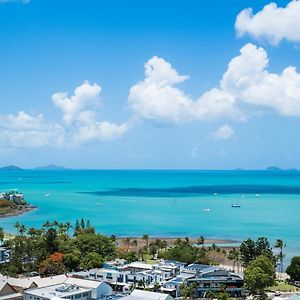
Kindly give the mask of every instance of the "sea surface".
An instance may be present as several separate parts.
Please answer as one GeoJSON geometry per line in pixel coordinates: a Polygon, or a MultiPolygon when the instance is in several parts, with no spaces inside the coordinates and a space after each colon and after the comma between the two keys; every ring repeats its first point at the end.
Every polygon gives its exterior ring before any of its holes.
{"type": "Polygon", "coordinates": [[[293,255],[300,255],[300,172],[294,171],[150,171],[128,170],[69,170],[57,171],[24,170],[20,171],[0,171],[0,192],[15,189],[24,193],[27,201],[39,209],[20,216],[0,219],[0,225],[8,232],[15,232],[14,225],[17,221],[29,227],[39,227],[47,220],[69,221],[75,223],[76,219],[89,219],[99,233],[120,236],[140,236],[147,234],[157,237],[197,237],[202,235],[207,238],[235,240],[240,241],[249,237],[254,238],[262,236],[268,237],[272,243],[279,238],[286,242],[287,263],[293,255]],[[233,208],[231,204],[239,204],[241,208],[233,208]]]}

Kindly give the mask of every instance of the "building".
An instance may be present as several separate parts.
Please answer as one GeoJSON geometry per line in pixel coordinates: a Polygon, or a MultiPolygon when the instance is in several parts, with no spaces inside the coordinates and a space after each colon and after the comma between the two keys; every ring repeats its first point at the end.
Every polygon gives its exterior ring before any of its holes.
{"type": "Polygon", "coordinates": [[[59,285],[55,285],[46,287],[27,290],[25,291],[23,300],[50,300],[54,298],[77,300],[90,300],[91,298],[91,290],[89,289],[69,284],[57,284],[59,285]]]}
{"type": "Polygon", "coordinates": [[[213,267],[209,268],[206,268],[199,273],[194,277],[187,280],[187,285],[196,284],[197,288],[197,297],[205,297],[207,292],[216,292],[224,290],[232,297],[239,297],[243,296],[244,292],[244,287],[243,289],[244,281],[242,275],[235,273],[230,272],[217,267],[213,267]]]}
{"type": "Polygon", "coordinates": [[[125,266],[127,271],[134,272],[139,272],[143,271],[152,270],[153,268],[153,266],[149,264],[141,262],[136,261],[138,262],[133,262],[125,266]]]}
{"type": "Polygon", "coordinates": [[[22,294],[17,292],[17,290],[13,288],[10,284],[5,281],[1,280],[0,283],[0,299],[3,300],[21,300],[22,298],[22,294]]]}
{"type": "Polygon", "coordinates": [[[10,254],[8,250],[4,247],[0,247],[0,264],[8,263],[10,260],[10,254]]]}
{"type": "Polygon", "coordinates": [[[135,289],[130,295],[120,298],[123,300],[173,300],[175,299],[171,296],[167,294],[160,293],[147,291],[139,290],[135,289]]]}

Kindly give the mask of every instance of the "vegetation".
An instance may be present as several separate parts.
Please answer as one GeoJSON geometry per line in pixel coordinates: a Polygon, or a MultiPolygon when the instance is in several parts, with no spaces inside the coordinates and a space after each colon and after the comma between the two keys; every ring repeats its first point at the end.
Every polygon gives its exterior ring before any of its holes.
{"type": "Polygon", "coordinates": [[[300,281],[300,256],[297,256],[292,258],[291,263],[288,267],[286,271],[289,276],[290,276],[291,280],[296,281],[300,281]]]}
{"type": "Polygon", "coordinates": [[[246,287],[252,295],[257,296],[261,299],[268,299],[266,294],[265,289],[274,285],[276,276],[275,272],[275,268],[272,260],[270,260],[269,256],[265,255],[260,255],[251,262],[245,270],[244,275],[244,281],[246,287]]]}
{"type": "Polygon", "coordinates": [[[100,267],[104,260],[114,258],[116,251],[115,243],[113,239],[96,233],[94,229],[89,222],[82,221],[78,228],[77,221],[74,230],[74,236],[70,236],[68,232],[71,227],[71,223],[47,222],[40,229],[32,228],[27,229],[24,225],[16,224],[18,234],[14,238],[4,242],[6,246],[11,253],[11,259],[9,263],[2,265],[0,272],[12,276],[22,274],[27,274],[34,271],[38,271],[41,275],[50,275],[61,274],[67,271],[74,271],[82,269],[87,269],[95,267],[100,267]]]}
{"type": "Polygon", "coordinates": [[[285,256],[284,251],[283,253],[283,249],[287,246],[286,245],[281,239],[277,239],[275,243],[274,247],[279,249],[279,252],[276,257],[278,262],[279,270],[280,273],[284,272],[283,271],[283,260],[285,256]]]}
{"type": "Polygon", "coordinates": [[[240,258],[243,266],[245,267],[249,266],[251,262],[255,260],[258,257],[262,255],[266,256],[274,265],[275,267],[276,263],[276,258],[274,255],[268,239],[264,237],[260,237],[255,241],[251,239],[246,239],[248,240],[243,241],[240,247],[240,258]]]}
{"type": "Polygon", "coordinates": [[[210,263],[210,261],[207,255],[208,250],[204,248],[195,247],[189,243],[188,239],[183,239],[185,240],[178,239],[175,243],[174,247],[171,247],[171,248],[159,253],[159,257],[168,260],[175,260],[183,262],[190,264],[191,263],[210,263]]]}
{"type": "Polygon", "coordinates": [[[0,216],[14,215],[22,212],[28,210],[33,207],[30,205],[23,199],[23,195],[12,191],[13,192],[1,193],[0,194],[0,216]]]}

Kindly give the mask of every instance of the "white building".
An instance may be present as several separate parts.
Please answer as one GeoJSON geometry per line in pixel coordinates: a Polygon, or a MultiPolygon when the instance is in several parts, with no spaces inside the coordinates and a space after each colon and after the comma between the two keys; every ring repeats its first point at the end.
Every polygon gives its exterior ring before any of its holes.
{"type": "Polygon", "coordinates": [[[56,285],[40,288],[25,290],[23,299],[26,300],[50,300],[54,298],[68,299],[73,300],[90,300],[91,298],[91,290],[86,288],[81,288],[81,287],[69,284],[60,284],[56,285]]]}
{"type": "Polygon", "coordinates": [[[123,300],[173,300],[175,299],[171,296],[167,294],[160,293],[147,291],[139,290],[134,290],[130,295],[120,298],[123,300]]]}

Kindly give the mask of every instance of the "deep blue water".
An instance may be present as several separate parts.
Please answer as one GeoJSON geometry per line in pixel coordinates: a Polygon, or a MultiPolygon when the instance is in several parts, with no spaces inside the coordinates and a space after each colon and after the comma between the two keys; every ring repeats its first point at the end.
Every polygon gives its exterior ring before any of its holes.
{"type": "Polygon", "coordinates": [[[89,219],[99,232],[106,234],[114,234],[118,236],[140,236],[146,233],[155,236],[203,236],[210,238],[241,240],[250,237],[266,236],[273,242],[279,237],[287,243],[288,258],[300,253],[300,172],[290,171],[142,171],[94,170],[42,171],[24,170],[22,171],[0,171],[0,191],[10,190],[16,188],[25,194],[27,200],[38,207],[38,210],[16,217],[0,219],[0,225],[7,231],[14,231],[13,225],[18,221],[28,226],[40,226],[47,220],[70,221],[74,223],[77,218],[89,219]],[[231,208],[234,203],[240,204],[241,208],[231,208]],[[204,210],[209,207],[210,211],[204,210]]]}

